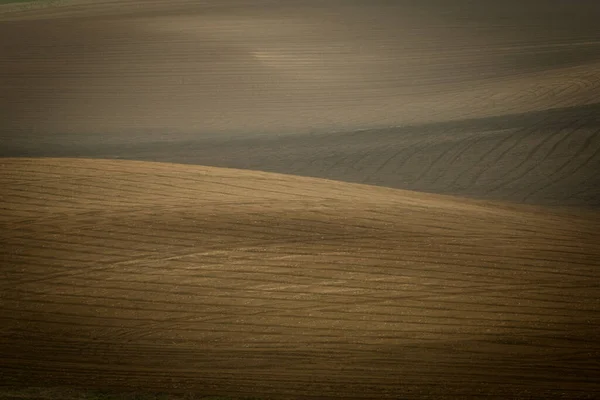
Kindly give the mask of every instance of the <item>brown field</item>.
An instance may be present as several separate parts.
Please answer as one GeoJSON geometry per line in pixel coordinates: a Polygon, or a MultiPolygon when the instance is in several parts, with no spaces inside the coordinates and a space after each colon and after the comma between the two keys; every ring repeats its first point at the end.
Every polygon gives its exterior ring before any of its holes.
{"type": "Polygon", "coordinates": [[[600,2],[594,1],[541,0],[490,2],[427,0],[340,0],[112,1],[104,0],[15,12],[0,12],[1,71],[0,122],[1,156],[28,156],[116,158],[185,163],[276,172],[415,190],[549,205],[600,206],[600,31],[596,16],[600,15],[600,2]]]}
{"type": "Polygon", "coordinates": [[[600,399],[600,24],[600,1],[508,0],[503,2],[423,0],[210,0],[72,0],[44,5],[0,4],[0,399],[22,398],[20,389],[37,386],[47,399],[65,388],[255,396],[278,399],[395,398],[600,399]]]}
{"type": "Polygon", "coordinates": [[[575,398],[598,391],[599,315],[600,215],[490,203],[323,180],[214,168],[126,161],[55,159],[5,159],[2,164],[2,239],[3,243],[2,370],[6,384],[32,383],[269,395],[298,398],[390,398],[438,395],[473,397],[493,395],[506,398],[544,393],[549,397],[575,398]]]}

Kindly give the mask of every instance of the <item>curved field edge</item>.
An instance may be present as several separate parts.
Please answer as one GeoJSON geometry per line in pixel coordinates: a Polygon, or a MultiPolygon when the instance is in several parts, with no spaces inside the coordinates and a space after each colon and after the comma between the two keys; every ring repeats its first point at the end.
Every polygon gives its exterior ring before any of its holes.
{"type": "Polygon", "coordinates": [[[481,7],[467,1],[444,5],[436,0],[410,5],[413,1],[301,2],[284,6],[285,2],[233,0],[221,2],[112,0],[78,1],[76,5],[5,15],[7,21],[0,26],[0,45],[3,49],[0,106],[5,113],[0,130],[1,156],[54,156],[137,159],[262,170],[430,192],[548,205],[599,206],[600,131],[598,121],[600,32],[594,19],[599,3],[587,2],[571,8],[565,0],[507,2],[481,7]]]}
{"type": "Polygon", "coordinates": [[[256,394],[280,398],[379,398],[468,397],[525,398],[533,392],[547,398],[589,398],[598,392],[598,310],[599,221],[597,213],[555,213],[543,207],[522,207],[323,180],[227,169],[142,162],[76,159],[5,159],[0,162],[2,266],[0,369],[10,384],[89,385],[127,390],[184,391],[244,396],[256,394]]]}

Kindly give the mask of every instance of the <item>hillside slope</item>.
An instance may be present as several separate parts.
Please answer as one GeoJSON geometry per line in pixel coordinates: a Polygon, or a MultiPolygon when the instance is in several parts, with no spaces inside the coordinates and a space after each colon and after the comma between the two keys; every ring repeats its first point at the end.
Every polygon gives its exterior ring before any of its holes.
{"type": "Polygon", "coordinates": [[[0,164],[0,227],[1,247],[0,367],[5,385],[64,385],[262,395],[277,398],[422,398],[427,395],[445,398],[594,398],[599,392],[599,315],[600,215],[485,202],[322,180],[246,171],[184,165],[123,161],[71,159],[3,159],[0,164]]]}

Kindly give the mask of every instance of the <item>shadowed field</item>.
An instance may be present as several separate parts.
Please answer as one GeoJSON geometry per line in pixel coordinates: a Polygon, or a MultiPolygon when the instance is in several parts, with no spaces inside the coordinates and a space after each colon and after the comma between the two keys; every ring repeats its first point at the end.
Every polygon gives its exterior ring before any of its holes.
{"type": "Polygon", "coordinates": [[[308,176],[437,193],[450,194],[534,204],[599,207],[600,201],[600,107],[596,104],[529,113],[393,128],[323,134],[300,134],[274,137],[224,138],[136,141],[126,137],[110,137],[100,143],[95,135],[54,135],[48,138],[35,138],[25,135],[11,141],[4,149],[4,155],[51,156],[73,156],[149,160],[239,168],[308,176]]]}
{"type": "Polygon", "coordinates": [[[599,108],[600,100],[600,32],[596,16],[600,14],[600,2],[580,1],[575,8],[567,0],[486,2],[400,1],[246,1],[204,2],[182,1],[117,1],[90,2],[1,13],[0,42],[2,49],[0,84],[5,88],[0,96],[2,156],[30,156],[116,158],[186,163],[279,172],[431,192],[550,205],[599,206],[600,198],[597,170],[600,166],[599,108]]]}
{"type": "Polygon", "coordinates": [[[600,219],[597,213],[549,212],[545,209],[490,203],[307,178],[215,168],[141,162],[58,159],[5,159],[2,163],[2,252],[1,367],[5,383],[16,385],[29,383],[165,390],[193,390],[205,393],[256,394],[298,398],[421,398],[425,395],[473,397],[488,396],[515,398],[542,394],[547,398],[591,398],[598,393],[598,281],[600,219]]]}

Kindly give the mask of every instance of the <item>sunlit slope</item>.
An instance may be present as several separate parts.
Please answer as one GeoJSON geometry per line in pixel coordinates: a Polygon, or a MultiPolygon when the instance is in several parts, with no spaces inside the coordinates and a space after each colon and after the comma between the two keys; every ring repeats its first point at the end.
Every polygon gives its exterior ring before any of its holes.
{"type": "Polygon", "coordinates": [[[600,219],[597,213],[551,213],[542,208],[503,205],[316,179],[237,170],[143,162],[69,159],[4,159],[0,164],[1,205],[0,220],[2,286],[0,316],[0,369],[5,383],[19,385],[71,385],[167,390],[196,390],[206,393],[257,394],[294,398],[421,398],[427,394],[453,398],[479,397],[514,398],[534,393],[547,398],[591,398],[598,393],[599,311],[600,219]]]}

